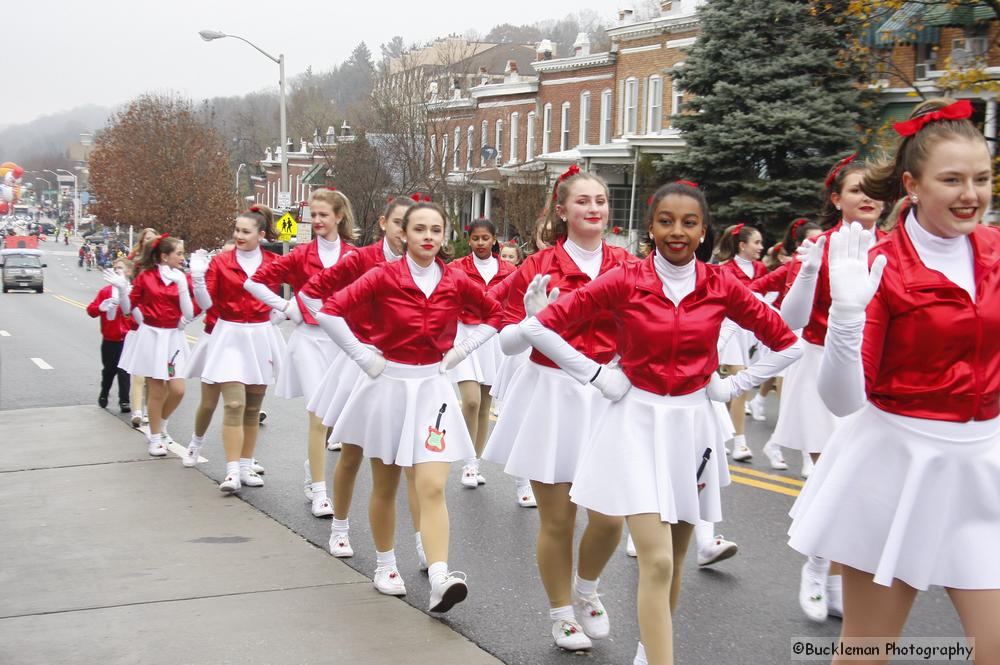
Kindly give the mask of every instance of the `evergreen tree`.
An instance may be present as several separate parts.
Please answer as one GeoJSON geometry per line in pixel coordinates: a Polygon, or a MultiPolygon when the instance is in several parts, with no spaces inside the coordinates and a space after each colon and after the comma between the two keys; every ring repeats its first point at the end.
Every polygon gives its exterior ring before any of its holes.
{"type": "Polygon", "coordinates": [[[701,33],[683,65],[675,70],[675,83],[692,95],[682,115],[673,119],[673,125],[683,131],[688,149],[664,159],[659,168],[663,178],[683,178],[699,182],[705,190],[715,219],[719,225],[743,221],[757,225],[777,236],[794,217],[813,215],[819,208],[819,189],[829,168],[840,158],[858,148],[861,133],[870,120],[873,109],[866,92],[858,85],[858,74],[841,58],[846,40],[843,28],[812,12],[808,0],[707,0],[700,10],[701,33]]]}

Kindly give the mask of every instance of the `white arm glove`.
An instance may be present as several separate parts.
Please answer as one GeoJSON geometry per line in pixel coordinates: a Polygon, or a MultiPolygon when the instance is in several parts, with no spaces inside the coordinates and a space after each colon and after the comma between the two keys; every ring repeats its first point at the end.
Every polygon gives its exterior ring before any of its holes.
{"type": "Polygon", "coordinates": [[[289,301],[275,293],[264,284],[254,281],[249,278],[244,282],[244,288],[258,300],[272,308],[280,311],[285,312],[289,306],[289,301]]]}
{"type": "Polygon", "coordinates": [[[731,398],[738,396],[780,373],[785,368],[800,358],[802,354],[802,343],[799,338],[794,343],[785,349],[778,351],[770,350],[763,346],[764,351],[756,362],[749,367],[737,373],[722,380],[730,384],[732,392],[731,398]]]}
{"type": "Polygon", "coordinates": [[[182,317],[192,321],[195,317],[194,306],[188,286],[186,274],[182,271],[174,269],[168,274],[168,278],[176,284],[178,289],[179,301],[182,317]]]}
{"type": "Polygon", "coordinates": [[[367,347],[360,342],[342,317],[325,314],[321,312],[317,318],[318,324],[338,346],[372,378],[375,378],[381,374],[385,367],[386,362],[383,356],[367,347]]]}
{"type": "Polygon", "coordinates": [[[315,318],[322,308],[323,304],[322,299],[314,298],[307,296],[300,291],[298,294],[299,299],[305,307],[312,315],[315,318]]]}
{"type": "Polygon", "coordinates": [[[98,305],[98,310],[107,314],[107,318],[110,320],[115,318],[120,301],[113,296],[108,298],[107,298],[98,305]]]}
{"type": "MultiPolygon", "coordinates": [[[[102,275],[105,281],[112,285],[112,295],[115,296],[115,289],[117,289],[122,312],[127,316],[131,310],[131,304],[129,298],[129,293],[130,287],[126,278],[113,270],[109,269],[102,270],[102,275]]],[[[113,318],[109,314],[109,318],[113,318]]]]}
{"type": "Polygon", "coordinates": [[[830,253],[831,306],[824,352],[818,379],[818,389],[821,397],[832,413],[841,417],[851,414],[863,406],[867,399],[861,350],[866,319],[865,312],[880,283],[886,260],[884,256],[876,257],[869,271],[867,256],[872,234],[863,230],[860,224],[853,223],[832,235],[830,253]]]}
{"type": "Polygon", "coordinates": [[[208,292],[205,277],[210,260],[205,250],[198,250],[191,255],[190,262],[190,272],[194,289],[195,300],[202,309],[206,311],[212,306],[213,302],[211,296],[208,292]]]}
{"type": "Polygon", "coordinates": [[[725,319],[720,329],[719,338],[717,342],[717,353],[720,355],[730,340],[738,331],[743,330],[736,323],[729,319],[725,319]]]}
{"type": "MultiPolygon", "coordinates": [[[[109,300],[113,300],[113,304],[106,310],[101,310],[106,312],[109,321],[117,318],[119,303],[120,305],[120,292],[118,288],[112,285],[111,292],[111,296],[109,300]]],[[[100,305],[98,309],[102,309],[100,305]]]]}
{"type": "Polygon", "coordinates": [[[475,330],[467,337],[457,344],[444,355],[440,367],[440,372],[444,373],[456,366],[484,343],[497,333],[496,329],[486,324],[479,324],[475,330]]]}
{"type": "Polygon", "coordinates": [[[781,305],[780,313],[782,318],[791,329],[797,330],[805,327],[808,323],[812,312],[818,273],[822,263],[823,250],[826,240],[823,236],[814,244],[807,241],[797,251],[797,256],[793,260],[802,260],[802,266],[800,270],[781,305]]]}
{"type": "Polygon", "coordinates": [[[177,326],[178,330],[183,331],[185,330],[188,324],[192,322],[192,320],[182,316],[179,321],[177,326]]]}
{"type": "MultiPolygon", "coordinates": [[[[523,297],[526,314],[526,320],[534,316],[540,311],[557,299],[559,294],[558,287],[547,293],[547,289],[551,276],[536,275],[529,284],[523,297]]],[[[522,329],[518,326],[507,326],[500,334],[500,342],[501,350],[507,355],[512,356],[517,355],[527,350],[531,345],[531,341],[524,336],[522,329]]]]}
{"type": "Polygon", "coordinates": [[[131,314],[133,319],[137,324],[142,325],[144,321],[144,317],[141,310],[137,308],[133,310],[132,309],[131,314]]]}
{"type": "Polygon", "coordinates": [[[269,315],[269,321],[274,325],[278,325],[288,319],[287,318],[284,313],[277,310],[271,309],[269,315]]]}

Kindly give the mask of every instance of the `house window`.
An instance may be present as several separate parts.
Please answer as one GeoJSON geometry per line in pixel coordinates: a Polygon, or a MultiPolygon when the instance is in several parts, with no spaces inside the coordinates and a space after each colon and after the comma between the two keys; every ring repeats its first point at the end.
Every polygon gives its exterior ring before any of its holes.
{"type": "Polygon", "coordinates": [[[502,162],[503,130],[503,119],[497,119],[495,125],[495,135],[496,161],[495,163],[498,167],[502,162]]]}
{"type": "MultiPolygon", "coordinates": [[[[481,124],[481,148],[485,147],[489,144],[488,137],[488,121],[483,120],[481,124]]],[[[482,152],[480,155],[480,167],[485,167],[486,165],[483,161],[482,152]]]]}
{"type": "Polygon", "coordinates": [[[613,135],[612,125],[613,119],[612,110],[613,94],[611,89],[605,89],[601,95],[600,122],[600,134],[599,139],[601,144],[608,143],[613,135]]]}
{"type": "Polygon", "coordinates": [[[579,132],[579,137],[578,144],[588,144],[589,121],[591,92],[583,92],[580,97],[579,132]]]}
{"type": "Polygon", "coordinates": [[[536,115],[534,111],[528,113],[527,117],[526,138],[526,151],[525,160],[530,161],[534,158],[535,144],[535,125],[536,115]]]}
{"type": "Polygon", "coordinates": [[[515,112],[510,115],[510,138],[509,161],[512,162],[517,162],[518,158],[519,124],[519,113],[515,112]]]}
{"type": "Polygon", "coordinates": [[[453,167],[456,172],[459,168],[460,151],[461,131],[457,126],[454,131],[453,167]]]}
{"type": "Polygon", "coordinates": [[[548,154],[551,140],[552,122],[552,104],[546,104],[543,109],[543,137],[542,154],[548,154]]]}
{"type": "Polygon", "coordinates": [[[435,160],[437,152],[437,138],[435,134],[430,137],[430,161],[432,172],[435,164],[435,160]]]}
{"type": "Polygon", "coordinates": [[[661,76],[650,76],[647,87],[648,93],[648,97],[646,129],[646,133],[650,134],[659,132],[662,125],[662,115],[663,85],[661,76]]]}
{"type": "Polygon", "coordinates": [[[470,125],[467,129],[466,161],[466,170],[468,171],[472,170],[473,158],[474,131],[474,127],[470,125]]]}
{"type": "Polygon", "coordinates": [[[447,173],[447,163],[449,151],[449,136],[443,133],[442,138],[441,165],[441,170],[442,174],[447,173]]]}
{"type": "MultiPolygon", "coordinates": [[[[676,80],[676,76],[674,76],[671,82],[672,86],[671,95],[671,115],[680,115],[683,101],[683,90],[677,82],[676,80]]],[[[683,65],[683,63],[679,63],[674,66],[675,70],[683,65]]]]}
{"type": "Polygon", "coordinates": [[[625,80],[624,97],[624,119],[623,134],[634,134],[636,131],[638,115],[638,80],[633,77],[625,80]]]}
{"type": "Polygon", "coordinates": [[[565,102],[562,106],[561,118],[560,151],[569,149],[570,145],[570,116],[571,106],[569,102],[565,102]]]}

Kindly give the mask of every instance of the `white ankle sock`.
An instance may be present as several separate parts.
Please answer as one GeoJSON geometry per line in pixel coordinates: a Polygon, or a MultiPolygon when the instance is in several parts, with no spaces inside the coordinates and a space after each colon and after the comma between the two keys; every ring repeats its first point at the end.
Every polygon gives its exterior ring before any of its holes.
{"type": "Polygon", "coordinates": [[[809,556],[808,559],[807,569],[809,573],[815,577],[823,578],[827,578],[829,574],[830,561],[821,557],[809,556]]]}
{"type": "Polygon", "coordinates": [[[394,550],[388,550],[390,551],[382,552],[376,551],[377,567],[381,568],[384,567],[396,567],[396,560],[394,550]]]}
{"type": "Polygon", "coordinates": [[[575,621],[574,609],[572,605],[565,606],[548,609],[551,621],[567,620],[568,621],[575,621]]]}
{"type": "Polygon", "coordinates": [[[333,533],[343,534],[346,535],[349,531],[349,519],[339,520],[334,517],[332,520],[332,525],[331,529],[333,533]]]}
{"type": "Polygon", "coordinates": [[[842,594],[842,575],[829,575],[827,578],[827,587],[831,593],[842,594]]]}
{"type": "Polygon", "coordinates": [[[588,596],[596,593],[599,581],[599,579],[591,581],[590,580],[586,580],[576,575],[575,578],[575,588],[579,595],[584,596],[588,596]]]}
{"type": "Polygon", "coordinates": [[[428,571],[428,575],[432,588],[438,587],[447,576],[448,570],[447,562],[440,561],[430,564],[428,571]]]}
{"type": "Polygon", "coordinates": [[[638,644],[636,655],[635,658],[635,662],[645,665],[648,663],[645,650],[643,645],[640,641],[638,644]]]}
{"type": "Polygon", "coordinates": [[[199,447],[204,444],[204,437],[202,436],[192,435],[191,439],[191,443],[192,443],[199,447]]]}
{"type": "Polygon", "coordinates": [[[166,434],[168,430],[168,419],[165,418],[161,420],[161,424],[160,429],[161,434],[166,434]]]}
{"type": "Polygon", "coordinates": [[[163,438],[162,434],[151,434],[148,436],[148,440],[151,445],[156,443],[163,444],[163,438]]]}
{"type": "Polygon", "coordinates": [[[239,462],[235,461],[233,462],[227,462],[226,467],[226,472],[228,476],[238,477],[240,472],[240,466],[239,462]]]}
{"type": "Polygon", "coordinates": [[[311,483],[311,489],[313,493],[314,497],[321,497],[321,498],[326,496],[326,484],[324,480],[320,482],[315,482],[311,483]]]}
{"type": "Polygon", "coordinates": [[[746,444],[746,440],[745,435],[735,435],[733,441],[734,443],[734,447],[745,446],[746,444]]]}
{"type": "Polygon", "coordinates": [[[522,478],[518,477],[516,480],[516,485],[519,492],[520,492],[527,488],[531,487],[530,481],[526,478],[522,478]]]}
{"type": "Polygon", "coordinates": [[[698,548],[702,549],[709,545],[714,539],[714,524],[700,519],[694,530],[696,543],[698,548]]]}
{"type": "Polygon", "coordinates": [[[240,458],[238,464],[238,469],[240,473],[250,473],[253,461],[252,458],[240,458]]]}

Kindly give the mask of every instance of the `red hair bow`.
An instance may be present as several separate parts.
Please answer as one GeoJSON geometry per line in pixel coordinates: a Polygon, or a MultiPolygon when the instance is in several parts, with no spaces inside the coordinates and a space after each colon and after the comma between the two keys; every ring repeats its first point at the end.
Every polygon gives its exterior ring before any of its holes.
{"type": "Polygon", "coordinates": [[[162,239],[170,237],[168,233],[165,233],[158,237],[152,242],[151,247],[155,249],[159,246],[160,242],[162,239]]]}
{"type": "Polygon", "coordinates": [[[432,202],[431,196],[417,192],[411,195],[411,199],[416,202],[432,202]]]}
{"type": "Polygon", "coordinates": [[[771,248],[771,252],[775,254],[779,254],[783,247],[783,242],[778,242],[771,248]]]}
{"type": "Polygon", "coordinates": [[[651,206],[653,202],[654,198],[654,196],[652,195],[650,195],[647,200],[646,203],[647,206],[651,206]]]}
{"type": "Polygon", "coordinates": [[[805,218],[799,218],[794,221],[791,227],[790,234],[792,238],[797,240],[797,232],[800,227],[809,222],[809,220],[805,218]]]}
{"type": "Polygon", "coordinates": [[[581,172],[579,168],[576,164],[572,164],[564,173],[559,176],[553,191],[553,199],[554,201],[558,199],[558,185],[571,177],[577,175],[581,172]]]}
{"type": "Polygon", "coordinates": [[[733,236],[738,236],[745,226],[745,223],[742,222],[735,225],[730,233],[733,236]]]}
{"type": "Polygon", "coordinates": [[[900,136],[907,137],[918,133],[923,127],[932,122],[943,120],[959,120],[971,118],[973,108],[969,100],[962,99],[936,111],[924,114],[906,121],[894,123],[893,127],[900,136]]]}
{"type": "Polygon", "coordinates": [[[683,185],[691,187],[696,189],[698,188],[698,184],[694,182],[687,180],[677,180],[675,184],[683,185]]]}
{"type": "Polygon", "coordinates": [[[255,213],[259,213],[261,211],[259,207],[259,206],[254,205],[249,208],[250,211],[255,213]]]}
{"type": "Polygon", "coordinates": [[[826,179],[824,184],[828,188],[831,186],[836,178],[846,165],[853,161],[859,154],[854,153],[838,162],[826,179]]]}
{"type": "Polygon", "coordinates": [[[323,189],[325,189],[331,191],[337,191],[337,188],[333,186],[328,186],[323,189]]]}

